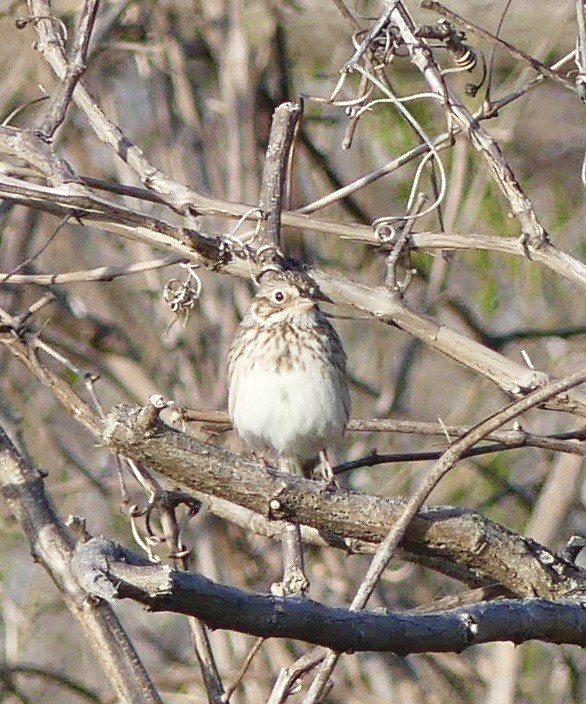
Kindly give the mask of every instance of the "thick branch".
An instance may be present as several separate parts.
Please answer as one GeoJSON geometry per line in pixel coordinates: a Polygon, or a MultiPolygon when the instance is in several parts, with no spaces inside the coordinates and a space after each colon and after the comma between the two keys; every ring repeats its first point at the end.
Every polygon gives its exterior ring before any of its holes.
{"type": "Polygon", "coordinates": [[[87,582],[91,591],[112,600],[132,598],[154,611],[171,611],[197,617],[212,628],[228,629],[266,638],[290,638],[328,647],[338,652],[383,651],[404,655],[420,652],[461,651],[473,645],[502,640],[518,643],[531,639],[586,645],[586,615],[580,603],[566,601],[557,603],[536,599],[494,601],[431,614],[386,614],[350,611],[345,609],[328,607],[308,599],[293,599],[253,593],[216,583],[198,574],[181,572],[143,562],[116,545],[103,540],[92,540],[78,548],[75,561],[79,580],[87,582]]]}
{"type": "MultiPolygon", "coordinates": [[[[147,426],[140,419],[152,416],[152,408],[122,413],[110,420],[109,439],[112,448],[159,471],[173,481],[220,502],[220,513],[224,514],[226,503],[237,504],[270,520],[285,519],[312,526],[328,535],[333,544],[352,547],[356,541],[370,544],[380,542],[403,511],[405,502],[342,492],[324,492],[316,482],[266,472],[260,465],[162,426],[156,435],[141,433],[147,426]],[[277,500],[278,510],[270,507],[271,498],[277,500]]],[[[524,596],[536,594],[548,598],[558,598],[567,594],[583,582],[582,572],[568,563],[560,562],[546,550],[475,514],[461,510],[447,509],[420,512],[411,525],[403,544],[407,559],[415,559],[471,583],[475,574],[477,583],[502,582],[512,593],[524,596]],[[519,569],[513,575],[508,567],[519,563],[519,569]],[[446,568],[451,562],[453,569],[446,568]]],[[[69,386],[40,364],[35,354],[13,333],[0,334],[0,341],[28,367],[87,428],[100,439],[103,433],[94,415],[69,386]]]]}
{"type": "MultiPolygon", "coordinates": [[[[380,543],[403,512],[405,501],[353,493],[341,489],[325,492],[318,482],[263,469],[261,465],[173,430],[156,421],[153,407],[134,409],[123,407],[108,417],[105,439],[111,449],[147,466],[193,491],[218,497],[245,507],[268,518],[304,524],[336,535],[368,542],[380,543]]],[[[446,558],[475,572],[482,579],[500,583],[511,592],[522,597],[535,595],[545,598],[562,598],[586,587],[585,574],[581,569],[555,556],[546,549],[509,531],[478,514],[449,508],[420,510],[408,529],[402,544],[407,551],[446,558]]]]}

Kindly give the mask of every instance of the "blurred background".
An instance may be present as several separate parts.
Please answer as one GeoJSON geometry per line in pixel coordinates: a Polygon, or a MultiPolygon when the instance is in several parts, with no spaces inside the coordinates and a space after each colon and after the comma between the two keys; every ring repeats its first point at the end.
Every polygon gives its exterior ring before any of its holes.
{"type": "MultiPolygon", "coordinates": [[[[344,108],[324,104],[338,81],[340,69],[353,52],[352,30],[332,2],[257,0],[102,2],[85,82],[107,115],[170,177],[212,197],[256,205],[272,112],[280,102],[305,96],[305,112],[292,178],[292,209],[301,207],[393,160],[419,143],[414,132],[390,105],[376,106],[359,121],[350,150],[340,148],[349,123],[344,108]]],[[[199,270],[203,292],[186,323],[171,313],[161,294],[167,281],[188,276],[176,267],[103,282],[50,287],[57,299],[36,318],[44,338],[81,371],[100,374],[95,389],[105,409],[122,402],[143,402],[154,392],[193,408],[226,409],[226,356],[233,334],[253,291],[252,283],[199,270]]],[[[523,259],[476,251],[443,255],[437,251],[412,256],[417,272],[405,295],[408,305],[521,363],[524,350],[535,367],[556,377],[585,366],[586,317],[583,290],[546,269],[523,259]]],[[[507,644],[477,647],[461,655],[396,656],[373,654],[344,657],[328,702],[455,704],[467,702],[557,704],[586,700],[586,659],[581,649],[532,643],[513,650],[507,644]]],[[[335,320],[348,354],[354,418],[390,417],[470,425],[508,402],[497,387],[396,329],[367,320],[335,320]]],[[[0,700],[57,702],[89,700],[56,681],[30,674],[17,675],[12,688],[4,667],[27,663],[82,682],[104,703],[112,696],[91,652],[43,570],[32,562],[23,536],[1,503],[0,700]]],[[[505,154],[555,246],[577,258],[586,257],[584,189],[579,177],[586,144],[584,109],[576,94],[547,79],[484,124],[505,154]]],[[[36,464],[48,472],[47,484],[62,517],[75,513],[86,517],[89,531],[136,548],[121,503],[113,462],[18,362],[0,353],[0,414],[36,464]]],[[[463,461],[434,492],[432,503],[468,507],[559,550],[571,534],[585,532],[581,459],[529,448],[463,461]]],[[[0,273],[8,273],[29,260],[18,273],[56,273],[151,260],[162,255],[148,248],[70,221],[61,227],[54,216],[4,202],[0,204],[0,273]]],[[[442,154],[448,185],[442,208],[416,224],[415,230],[516,237],[520,230],[483,163],[463,136],[442,154]]],[[[265,592],[280,573],[280,546],[202,512],[191,524],[184,540],[193,548],[192,568],[216,581],[265,592]]],[[[206,701],[185,618],[171,615],[149,615],[128,601],[116,608],[165,702],[206,701]]],[[[35,28],[15,29],[15,19],[29,14],[25,4],[6,0],[0,3],[0,114],[3,118],[55,87],[55,76],[35,49],[35,28]]],[[[549,65],[576,47],[575,2],[513,2],[502,24],[501,37],[549,65]]],[[[385,280],[384,256],[370,246],[308,231],[286,230],[286,253],[375,287],[385,280]]],[[[133,172],[97,139],[83,114],[72,108],[54,146],[82,176],[140,186],[133,172]]],[[[316,214],[336,222],[368,224],[380,216],[404,214],[417,161],[316,214]]],[[[396,561],[388,571],[370,606],[405,610],[459,590],[461,586],[425,569],[396,561]]],[[[307,554],[313,598],[330,604],[347,605],[367,568],[367,558],[314,549],[307,554]]],[[[306,650],[303,644],[272,640],[255,658],[232,702],[264,702],[279,670],[306,650]]],[[[387,496],[407,496],[427,463],[400,463],[359,470],[342,480],[351,488],[387,496]]],[[[386,452],[441,449],[446,442],[412,435],[354,433],[334,452],[337,461],[386,452]]],[[[490,80],[493,101],[527,84],[536,73],[499,48],[490,80]]],[[[210,637],[225,682],[234,679],[254,639],[219,631],[210,637]]],[[[450,9],[496,33],[506,2],[450,2],[450,9]]],[[[43,295],[45,288],[8,282],[0,287],[0,305],[15,316],[43,295]]],[[[427,90],[419,73],[406,58],[396,57],[388,73],[397,94],[410,95],[427,90]]],[[[522,418],[523,427],[536,434],[572,430],[576,422],[565,414],[539,411],[522,418]]],[[[445,118],[438,106],[419,99],[408,106],[430,137],[446,131],[445,118]]],[[[486,84],[474,99],[465,95],[465,84],[479,77],[479,66],[471,73],[449,75],[449,83],[472,112],[482,105],[486,84]]],[[[105,194],[109,198],[175,222],[181,221],[161,205],[105,194]]],[[[54,13],[72,33],[80,3],[54,2],[54,13]]],[[[43,113],[43,103],[27,107],[10,121],[13,126],[31,127],[43,113]]],[[[234,220],[201,217],[199,229],[214,234],[233,232],[234,220]]],[[[365,27],[381,12],[378,2],[350,5],[365,27]]],[[[233,433],[207,434],[210,441],[245,451],[233,433]]],[[[78,372],[51,362],[83,396],[86,392],[78,372]]],[[[468,33],[468,42],[490,62],[491,45],[468,33]]],[[[431,24],[439,18],[406,1],[418,22],[431,24]]],[[[11,173],[25,165],[5,158],[2,169],[11,173]]],[[[128,482],[134,501],[145,504],[140,488],[128,482]]],[[[453,66],[445,51],[436,54],[440,63],[453,66]]],[[[427,174],[420,187],[433,198],[427,174]]]]}

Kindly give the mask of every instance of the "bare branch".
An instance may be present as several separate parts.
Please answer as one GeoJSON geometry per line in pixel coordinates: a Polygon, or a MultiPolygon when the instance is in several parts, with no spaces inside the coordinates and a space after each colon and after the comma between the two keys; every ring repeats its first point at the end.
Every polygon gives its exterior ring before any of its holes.
{"type": "MultiPolygon", "coordinates": [[[[186,250],[181,248],[181,241],[185,238],[196,241],[193,246],[207,258],[212,256],[206,251],[205,240],[219,240],[187,228],[180,228],[137,211],[121,207],[99,198],[87,191],[56,189],[30,184],[0,173],[0,198],[63,216],[70,214],[89,223],[98,222],[103,229],[131,239],[136,239],[187,258],[186,250]],[[178,241],[174,244],[170,244],[162,233],[167,233],[178,241]]],[[[424,232],[410,234],[409,245],[417,249],[475,251],[489,251],[527,258],[542,265],[582,287],[586,287],[586,265],[548,242],[537,249],[529,249],[520,241],[502,237],[492,237],[475,233],[468,235],[424,232]]],[[[380,246],[380,240],[370,227],[325,221],[292,212],[284,212],[281,219],[284,225],[340,237],[345,240],[371,243],[380,246]]],[[[214,199],[206,199],[206,205],[200,208],[201,213],[237,218],[245,216],[254,217],[257,211],[247,206],[214,199]]],[[[149,200],[154,199],[138,189],[132,189],[128,195],[149,200]]],[[[250,269],[242,267],[241,275],[250,276],[250,269]]],[[[126,194],[128,186],[112,190],[126,194]]],[[[36,151],[31,153],[32,162],[39,155],[36,151]]],[[[90,179],[80,178],[81,182],[94,183],[90,179]]],[[[53,166],[48,166],[44,173],[50,173],[53,166]]],[[[6,143],[0,129],[0,141],[6,143]]],[[[233,268],[230,273],[238,273],[233,268]]]]}
{"type": "MultiPolygon", "coordinates": [[[[404,513],[405,501],[397,499],[387,499],[350,492],[340,489],[325,493],[319,482],[274,471],[267,472],[257,463],[175,431],[155,421],[157,411],[149,407],[134,409],[122,407],[108,417],[105,440],[112,449],[163,474],[171,481],[203,494],[213,495],[245,507],[268,518],[304,524],[342,536],[369,542],[379,542],[404,513]]],[[[421,511],[416,519],[409,524],[402,546],[415,553],[424,547],[435,555],[448,556],[456,562],[474,569],[481,577],[501,584],[515,594],[562,597],[565,592],[560,577],[560,568],[553,569],[550,575],[549,552],[540,546],[536,551],[522,539],[479,515],[460,510],[449,509],[446,515],[437,510],[421,511]],[[474,549],[480,530],[483,534],[481,555],[474,549]],[[501,536],[495,542],[487,536],[495,531],[501,536]],[[512,573],[508,567],[512,559],[518,568],[512,573]],[[526,556],[527,571],[520,567],[523,562],[522,554],[526,556]]],[[[577,567],[567,565],[570,574],[580,582],[582,572],[577,567]]],[[[569,579],[565,588],[575,590],[577,582],[569,579]]],[[[546,393],[553,393],[550,386],[546,393]]]]}
{"type": "MultiPolygon", "coordinates": [[[[579,444],[586,439],[586,429],[582,429],[549,435],[538,435],[528,432],[520,427],[510,430],[501,430],[489,434],[483,439],[492,441],[496,444],[482,449],[482,453],[522,447],[535,447],[573,454],[581,455],[586,453],[586,449],[579,444]]],[[[367,419],[354,418],[349,421],[346,432],[392,433],[416,434],[438,436],[442,438],[462,436],[471,430],[469,426],[457,426],[411,420],[379,418],[367,419]]],[[[176,409],[178,422],[195,422],[218,427],[218,432],[230,429],[231,425],[227,412],[198,409],[181,409],[176,409]]],[[[407,453],[384,456],[397,458],[389,461],[413,461],[420,459],[434,459],[440,457],[443,452],[431,452],[427,453],[407,453]]],[[[362,466],[370,466],[368,461],[365,465],[359,464],[369,458],[363,458],[342,465],[336,469],[347,472],[349,465],[362,466]]],[[[374,464],[380,464],[383,456],[376,456],[374,464]]]]}
{"type": "Polygon", "coordinates": [[[513,56],[523,61],[544,76],[572,91],[576,90],[575,86],[569,81],[555,72],[538,60],[499,37],[491,33],[459,15],[435,0],[420,0],[420,7],[435,12],[464,27],[477,36],[503,48],[513,56]]]}
{"type": "Polygon", "coordinates": [[[52,98],[43,121],[36,131],[39,137],[45,141],[51,141],[56,131],[63,122],[76,85],[85,71],[90,39],[99,5],[99,0],[85,0],[84,4],[79,17],[72,45],[70,58],[67,62],[67,72],[52,98]]]}
{"type": "Polygon", "coordinates": [[[33,284],[43,286],[48,286],[60,284],[68,284],[92,281],[109,282],[117,278],[136,274],[168,267],[186,260],[176,256],[171,255],[164,258],[117,267],[113,266],[104,266],[88,270],[55,274],[0,274],[0,284],[9,281],[13,284],[33,284]]]}
{"type": "MultiPolygon", "coordinates": [[[[545,383],[548,376],[515,363],[469,338],[411,310],[407,305],[388,292],[379,288],[375,289],[356,284],[343,277],[317,270],[309,270],[308,274],[312,277],[323,294],[333,302],[354,307],[372,315],[377,319],[394,324],[455,360],[494,382],[507,392],[515,395],[522,394],[545,383]]],[[[220,240],[190,229],[176,228],[162,221],[87,195],[63,194],[59,191],[52,191],[52,201],[46,200],[47,188],[22,184],[19,180],[0,176],[0,184],[10,184],[8,193],[15,202],[20,202],[19,193],[27,193],[26,203],[34,192],[38,206],[51,211],[61,203],[66,204],[65,211],[82,216],[76,208],[87,208],[89,212],[85,217],[89,220],[110,222],[110,228],[126,237],[147,243],[177,254],[209,268],[250,277],[252,262],[234,257],[226,261],[220,240]]],[[[586,400],[580,392],[570,391],[565,398],[552,401],[553,407],[586,415],[586,400]]]]}
{"type": "Polygon", "coordinates": [[[289,208],[288,197],[290,172],[293,155],[295,135],[298,129],[302,113],[299,105],[288,103],[284,103],[277,107],[274,113],[270,136],[264,166],[259,205],[265,219],[259,225],[258,231],[251,240],[251,244],[256,247],[264,245],[273,245],[282,251],[281,230],[281,216],[283,209],[289,208]]]}
{"type": "Polygon", "coordinates": [[[407,502],[404,512],[383,541],[355,598],[352,603],[352,608],[360,609],[365,605],[382,573],[400,542],[410,522],[439,482],[461,457],[463,453],[484,437],[520,415],[530,408],[537,406],[545,401],[574,387],[586,382],[586,370],[581,370],[558,381],[549,383],[544,387],[534,391],[484,420],[455,442],[444,453],[440,459],[425,476],[420,485],[407,502]]]}
{"type": "MultiPolygon", "coordinates": [[[[80,109],[84,112],[97,136],[115,152],[137,175],[146,187],[155,191],[162,199],[180,212],[185,211],[187,205],[198,198],[197,193],[166,178],[161,171],[149,163],[141,149],[130,141],[114,123],[106,117],[80,80],[73,91],[73,99],[80,109]]],[[[37,48],[43,55],[59,79],[65,82],[67,75],[68,65],[61,37],[56,30],[52,17],[52,10],[49,0],[30,0],[30,6],[36,19],[34,25],[39,37],[37,48]]]]}
{"type": "Polygon", "coordinates": [[[419,652],[460,651],[473,645],[501,640],[511,640],[517,643],[530,639],[585,645],[586,617],[579,603],[569,600],[554,603],[537,599],[493,601],[435,613],[415,614],[358,613],[346,609],[327,607],[309,599],[291,599],[251,593],[216,583],[196,573],[177,572],[142,561],[118,546],[102,539],[94,539],[78,547],[75,559],[79,577],[96,594],[114,600],[130,598],[144,604],[154,611],[171,611],[195,616],[214,628],[230,629],[265,638],[290,638],[332,648],[339,652],[373,651],[392,652],[403,655],[419,652]]]}
{"type": "Polygon", "coordinates": [[[14,516],[19,522],[29,541],[32,554],[43,565],[54,581],[70,611],[82,628],[117,695],[124,701],[139,701],[151,704],[162,703],[139,659],[112,609],[102,601],[87,601],[85,592],[79,585],[71,569],[73,547],[71,539],[45,493],[42,478],[17,452],[2,428],[0,428],[0,480],[3,494],[14,516]]]}
{"type": "MultiPolygon", "coordinates": [[[[564,379],[537,390],[481,422],[451,446],[425,476],[406,504],[403,512],[381,543],[350,605],[352,612],[364,609],[383,573],[396,551],[411,522],[438,483],[456,463],[465,451],[473,446],[476,442],[533,406],[538,405],[549,398],[586,381],[586,369],[564,379]]],[[[308,693],[307,701],[317,700],[329,678],[339,657],[337,649],[326,656],[308,693]]]]}
{"type": "Polygon", "coordinates": [[[403,3],[399,2],[392,14],[393,22],[397,25],[413,63],[418,67],[434,92],[443,103],[445,110],[463,129],[469,137],[472,144],[483,156],[495,181],[510,203],[511,209],[520,222],[524,240],[536,249],[547,243],[547,238],[530,202],[524,194],[516,177],[497,144],[475,119],[446,85],[427,45],[417,35],[417,30],[403,3]]]}
{"type": "Polygon", "coordinates": [[[586,5],[583,0],[576,0],[577,32],[576,53],[575,62],[577,67],[578,73],[576,77],[575,84],[582,102],[586,102],[586,5]]]}

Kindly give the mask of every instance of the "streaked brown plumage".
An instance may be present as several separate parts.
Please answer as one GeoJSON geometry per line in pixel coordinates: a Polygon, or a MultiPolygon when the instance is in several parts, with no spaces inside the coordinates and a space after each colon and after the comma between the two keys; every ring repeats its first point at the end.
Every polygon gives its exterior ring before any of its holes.
{"type": "Polygon", "coordinates": [[[280,458],[300,461],[314,456],[342,437],[349,417],[350,403],[345,369],[346,357],[338,335],[318,306],[311,289],[298,275],[284,274],[271,274],[269,280],[262,284],[241,324],[232,344],[228,358],[229,372],[229,415],[236,430],[253,449],[261,451],[268,448],[276,452],[280,458]]]}

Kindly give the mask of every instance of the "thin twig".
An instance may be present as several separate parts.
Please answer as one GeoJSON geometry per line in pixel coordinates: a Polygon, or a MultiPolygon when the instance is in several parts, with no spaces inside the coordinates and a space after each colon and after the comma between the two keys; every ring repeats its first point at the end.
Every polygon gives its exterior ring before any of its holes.
{"type": "Polygon", "coordinates": [[[579,93],[582,102],[586,102],[586,5],[584,0],[576,0],[577,31],[576,50],[576,54],[575,61],[578,73],[575,80],[575,84],[579,93]]]}
{"type": "MultiPolygon", "coordinates": [[[[418,158],[429,151],[429,146],[425,143],[414,147],[385,165],[331,193],[316,200],[296,210],[295,213],[310,214],[348,196],[381,178],[392,173],[411,161],[418,158]]],[[[473,115],[474,120],[481,122],[494,116],[500,110],[521,97],[541,83],[544,79],[544,75],[540,74],[519,89],[501,98],[490,105],[482,105],[473,115]]],[[[453,142],[453,138],[464,130],[458,125],[454,125],[452,131],[443,133],[431,140],[433,147],[439,152],[451,146],[453,142]]],[[[558,68],[572,59],[576,53],[572,51],[552,65],[552,69],[558,68]]],[[[287,220],[288,215],[284,214],[283,222],[288,225],[294,224],[287,220]]],[[[341,232],[342,236],[347,237],[346,232],[341,232]]],[[[307,225],[311,228],[311,220],[307,225]]]]}
{"type": "MultiPolygon", "coordinates": [[[[13,273],[5,274],[0,274],[0,285],[9,281],[13,284],[33,284],[41,286],[48,286],[60,284],[68,284],[93,281],[98,282],[110,282],[116,278],[159,269],[178,264],[186,260],[173,254],[169,256],[147,262],[142,262],[121,266],[104,266],[86,270],[56,274],[17,274],[13,273]]],[[[24,261],[17,269],[25,265],[24,261]]]]}
{"type": "Polygon", "coordinates": [[[360,46],[352,57],[346,63],[343,68],[343,71],[349,72],[353,70],[365,54],[370,47],[373,41],[385,28],[389,23],[393,11],[399,0],[386,0],[384,9],[377,20],[365,36],[360,46]]]}
{"type": "Polygon", "coordinates": [[[386,267],[387,271],[386,275],[385,284],[390,290],[403,295],[411,279],[411,274],[409,270],[408,251],[408,247],[407,242],[413,226],[428,197],[423,193],[419,193],[404,223],[399,232],[397,237],[393,239],[391,252],[386,259],[386,267]],[[407,273],[403,282],[398,282],[397,275],[397,268],[399,260],[406,248],[407,266],[406,264],[407,273]]]}
{"type": "MultiPolygon", "coordinates": [[[[498,42],[496,43],[493,42],[491,49],[490,59],[488,65],[486,79],[486,89],[484,99],[484,103],[490,103],[491,99],[491,94],[493,74],[495,62],[496,50],[498,42]]],[[[495,39],[498,40],[502,28],[507,14],[512,4],[512,0],[505,0],[504,6],[501,11],[496,29],[495,39]]]]}
{"type": "Polygon", "coordinates": [[[402,516],[384,541],[389,547],[381,549],[381,556],[374,559],[370,571],[373,576],[372,582],[365,579],[352,603],[355,608],[362,608],[370,596],[379,577],[374,578],[380,568],[384,569],[405,531],[410,521],[438,483],[461,457],[463,453],[471,448],[480,440],[528,410],[544,403],[553,397],[586,382],[586,370],[581,370],[554,382],[550,382],[545,386],[530,393],[522,399],[516,401],[482,421],[450,446],[426,476],[409,501],[402,516]]]}
{"type": "MultiPolygon", "coordinates": [[[[332,468],[333,473],[337,475],[360,468],[402,462],[407,463],[438,459],[442,456],[444,451],[424,451],[408,453],[393,453],[379,454],[375,452],[367,456],[343,463],[332,468]]],[[[469,449],[463,453],[462,459],[487,455],[529,446],[537,447],[554,451],[582,456],[586,456],[586,445],[581,445],[574,442],[551,440],[547,441],[530,443],[523,441],[516,444],[503,444],[483,445],[469,449]]]]}
{"type": "Polygon", "coordinates": [[[63,122],[75,88],[86,69],[88,50],[91,35],[94,25],[99,5],[99,0],[85,0],[75,32],[70,56],[67,62],[66,74],[54,94],[52,98],[43,121],[36,131],[39,136],[46,141],[51,141],[57,129],[63,122]]]}
{"type": "Polygon", "coordinates": [[[360,25],[358,21],[352,12],[351,12],[343,1],[344,0],[333,0],[333,4],[337,7],[343,18],[345,18],[348,23],[352,29],[352,31],[356,31],[360,29],[360,25]]]}
{"type": "Polygon", "coordinates": [[[224,702],[229,702],[232,695],[236,690],[242,681],[260,647],[267,641],[263,638],[257,638],[245,658],[241,667],[233,682],[225,689],[224,702]]]}
{"type": "Polygon", "coordinates": [[[446,85],[427,45],[417,37],[417,29],[403,3],[399,3],[392,15],[412,61],[421,72],[433,91],[443,100],[446,113],[464,129],[474,147],[483,157],[493,178],[508,201],[512,212],[520,223],[522,234],[521,238],[524,245],[537,249],[546,244],[548,239],[542,226],[539,221],[531,203],[523,191],[513,171],[498,145],[488,132],[476,121],[468,110],[446,85]]]}
{"type": "Polygon", "coordinates": [[[575,86],[570,82],[533,57],[502,39],[450,10],[440,3],[435,0],[420,0],[420,6],[424,9],[431,10],[463,26],[469,31],[478,36],[492,43],[497,44],[505,49],[514,56],[524,61],[534,69],[543,75],[561,84],[569,90],[576,91],[575,86]]]}
{"type": "Polygon", "coordinates": [[[15,284],[15,277],[18,277],[17,272],[21,270],[30,264],[41,255],[56,237],[64,226],[69,220],[71,216],[67,215],[61,219],[57,226],[38,250],[21,262],[10,272],[4,275],[0,274],[0,284],[5,284],[10,281],[15,284]]]}
{"type": "Polygon", "coordinates": [[[296,685],[297,681],[321,663],[328,652],[323,647],[318,647],[299,658],[290,666],[281,670],[268,700],[266,704],[283,704],[288,698],[290,693],[296,685]]]}
{"type": "MultiPolygon", "coordinates": [[[[586,428],[567,432],[548,435],[535,435],[518,427],[511,430],[503,430],[491,433],[484,439],[496,443],[483,449],[477,448],[471,451],[472,456],[479,449],[479,454],[523,447],[535,447],[548,450],[580,455],[586,453],[586,449],[577,443],[586,441],[586,428]]],[[[387,418],[360,419],[355,417],[349,421],[346,432],[393,433],[433,436],[457,438],[471,431],[469,426],[446,425],[437,423],[387,418]]],[[[415,453],[399,453],[380,455],[371,455],[338,465],[332,470],[336,473],[363,466],[372,466],[383,462],[416,461],[439,458],[444,450],[415,453]]],[[[186,422],[202,423],[219,432],[230,430],[231,425],[227,411],[202,409],[174,408],[179,423],[186,422]]]]}

